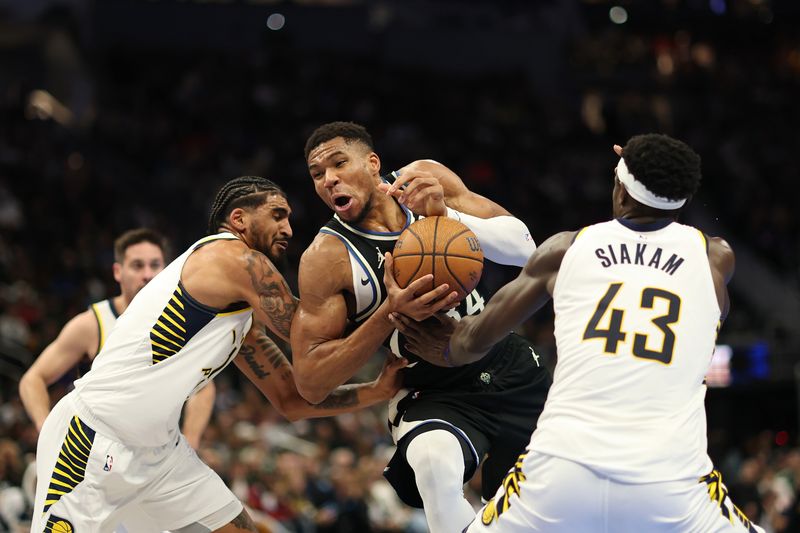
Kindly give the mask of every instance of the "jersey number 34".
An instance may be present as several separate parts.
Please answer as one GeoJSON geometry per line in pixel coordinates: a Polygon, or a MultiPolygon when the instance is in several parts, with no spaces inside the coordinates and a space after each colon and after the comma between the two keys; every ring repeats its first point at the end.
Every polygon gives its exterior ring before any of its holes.
{"type": "MultiPolygon", "coordinates": [[[[670,325],[677,322],[680,314],[681,300],[679,296],[666,290],[655,288],[646,288],[642,291],[640,309],[653,309],[656,298],[668,301],[667,314],[653,318],[650,320],[663,334],[663,342],[660,350],[652,350],[647,348],[648,335],[640,333],[634,333],[633,347],[632,351],[633,355],[640,358],[653,360],[670,365],[673,355],[675,340],[675,335],[670,325]]],[[[624,311],[620,309],[610,309],[610,316],[607,329],[601,329],[600,324],[621,287],[623,283],[612,283],[599,302],[595,311],[588,323],[583,336],[583,340],[599,338],[605,339],[605,353],[610,354],[617,354],[619,342],[625,342],[627,332],[622,331],[622,322],[624,311]]]]}

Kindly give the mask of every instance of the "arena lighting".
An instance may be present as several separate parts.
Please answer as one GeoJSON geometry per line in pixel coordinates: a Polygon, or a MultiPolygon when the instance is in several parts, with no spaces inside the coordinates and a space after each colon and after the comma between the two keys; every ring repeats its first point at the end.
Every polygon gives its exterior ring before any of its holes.
{"type": "Polygon", "coordinates": [[[613,6],[609,11],[609,17],[612,22],[616,24],[624,24],[628,19],[628,14],[624,7],[618,6],[613,6]]]}
{"type": "Polygon", "coordinates": [[[65,125],[69,124],[73,119],[73,114],[70,109],[60,102],[51,94],[44,90],[35,90],[30,93],[25,111],[25,116],[30,120],[36,119],[45,120],[52,119],[60,124],[65,125]]]}
{"type": "Polygon", "coordinates": [[[277,31],[283,28],[285,24],[285,18],[283,14],[277,13],[273,13],[268,17],[267,22],[267,26],[270,30],[277,31]]]}
{"type": "Polygon", "coordinates": [[[725,14],[727,10],[726,0],[709,0],[709,6],[711,10],[714,14],[721,15],[725,14]]]}

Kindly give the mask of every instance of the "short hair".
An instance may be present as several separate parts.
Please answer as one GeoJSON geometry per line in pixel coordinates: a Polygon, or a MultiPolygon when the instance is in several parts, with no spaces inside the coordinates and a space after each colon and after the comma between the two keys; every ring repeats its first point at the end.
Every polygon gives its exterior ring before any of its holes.
{"type": "Polygon", "coordinates": [[[374,150],[373,139],[364,126],[353,122],[336,121],[324,124],[315,129],[306,141],[305,148],[305,158],[308,159],[309,154],[313,149],[321,144],[337,137],[343,137],[347,143],[354,142],[361,142],[371,150],[374,150]]]}
{"type": "Polygon", "coordinates": [[[167,242],[165,237],[157,231],[147,228],[136,228],[125,232],[118,237],[114,242],[114,254],[115,262],[120,263],[124,261],[125,254],[128,248],[132,246],[143,242],[147,242],[151,243],[159,248],[164,256],[166,256],[167,248],[167,242]]]}
{"type": "Polygon", "coordinates": [[[275,183],[268,179],[256,176],[240,176],[229,181],[219,189],[213,202],[208,223],[208,235],[215,233],[225,221],[232,211],[237,208],[255,207],[261,205],[269,195],[279,195],[286,198],[286,193],[275,183]]]}
{"type": "Polygon", "coordinates": [[[648,190],[657,195],[672,200],[691,198],[699,187],[701,179],[701,158],[693,149],[683,142],[666,135],[650,133],[631,137],[623,148],[622,156],[628,169],[638,181],[645,185],[648,190]]]}

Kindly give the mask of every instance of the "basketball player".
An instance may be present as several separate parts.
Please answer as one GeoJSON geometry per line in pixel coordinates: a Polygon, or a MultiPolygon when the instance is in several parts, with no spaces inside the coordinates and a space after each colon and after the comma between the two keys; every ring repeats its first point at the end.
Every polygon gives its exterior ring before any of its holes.
{"type": "Polygon", "coordinates": [[[471,478],[485,454],[489,454],[482,468],[483,494],[490,497],[527,442],[541,410],[551,380],[527,341],[512,334],[499,341],[488,358],[459,369],[439,368],[424,361],[414,352],[436,346],[435,339],[449,338],[451,319],[480,312],[487,295],[480,286],[446,316],[439,315],[424,322],[430,342],[419,342],[421,332],[411,331],[414,325],[391,317],[404,315],[420,321],[454,304],[455,293],[448,293],[446,284],[433,290],[430,304],[412,313],[393,312],[391,306],[397,286],[391,274],[391,251],[401,231],[418,218],[403,202],[409,203],[423,215],[448,213],[465,221],[481,238],[487,260],[523,265],[535,246],[525,225],[494,202],[470,192],[455,174],[436,162],[420,161],[398,172],[407,189],[388,190],[392,185],[381,186],[380,163],[367,130],[354,123],[336,122],[320,126],[307,140],[305,154],[317,194],[335,213],[302,256],[299,272],[300,304],[292,328],[293,361],[299,392],[314,403],[349,378],[383,345],[396,355],[412,361],[404,371],[404,389],[390,404],[390,426],[398,449],[385,474],[405,503],[424,509],[432,533],[464,528],[474,516],[474,511],[463,495],[463,483],[471,478]],[[497,233],[502,249],[495,248],[491,237],[497,233]],[[408,189],[408,197],[399,198],[408,189]]]}
{"type": "Polygon", "coordinates": [[[176,424],[183,404],[192,393],[206,385],[233,360],[283,415],[290,419],[341,413],[388,399],[400,388],[398,371],[406,361],[392,361],[376,382],[340,387],[325,401],[313,406],[297,395],[290,365],[266,331],[286,340],[297,302],[271,261],[284,253],[292,233],[289,221],[290,209],[283,191],[271,181],[256,177],[240,177],[230,181],[218,192],[211,211],[208,237],[200,239],[145,286],[121,316],[89,372],[75,383],[75,389],[61,400],[46,419],[39,438],[37,468],[40,481],[36,495],[32,532],[67,530],[79,532],[105,532],[129,516],[148,517],[154,531],[169,530],[174,533],[228,532],[257,531],[241,503],[210,468],[204,465],[179,432],[176,424]]]}
{"type": "Polygon", "coordinates": [[[614,147],[619,156],[612,198],[614,220],[553,236],[540,246],[517,279],[498,291],[480,316],[460,321],[452,338],[448,359],[453,365],[473,364],[485,355],[493,344],[553,297],[558,358],[553,387],[526,453],[520,456],[494,497],[467,530],[471,533],[540,531],[580,533],[592,531],[702,533],[760,531],[729,499],[726,488],[707,455],[704,376],[710,363],[718,329],[730,306],[726,286],[734,271],[734,255],[727,243],[676,221],[680,210],[697,190],[701,177],[699,156],[684,143],[663,135],[650,134],[632,137],[624,148],[614,147]]]}
{"type": "MultiPolygon", "coordinates": [[[[120,295],[91,304],[87,310],[77,315],[65,325],[59,335],[41,354],[20,380],[19,393],[25,409],[39,432],[50,409],[50,399],[46,388],[60,379],[86,356],[91,362],[103,346],[118,317],[128,306],[136,294],[159,272],[164,268],[165,238],[158,233],[145,227],[126,231],[114,241],[114,254],[113,275],[120,287],[120,295]]],[[[214,399],[213,385],[200,391],[187,402],[182,431],[192,447],[197,448],[212,411],[214,399]]]]}

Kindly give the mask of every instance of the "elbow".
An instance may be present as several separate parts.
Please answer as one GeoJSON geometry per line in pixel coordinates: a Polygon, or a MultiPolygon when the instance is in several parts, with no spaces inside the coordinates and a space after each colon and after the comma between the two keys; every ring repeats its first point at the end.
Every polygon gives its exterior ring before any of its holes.
{"type": "Polygon", "coordinates": [[[297,389],[299,394],[304,400],[313,405],[319,404],[326,399],[330,391],[327,391],[320,387],[316,386],[303,385],[298,380],[297,385],[297,389]]]}

